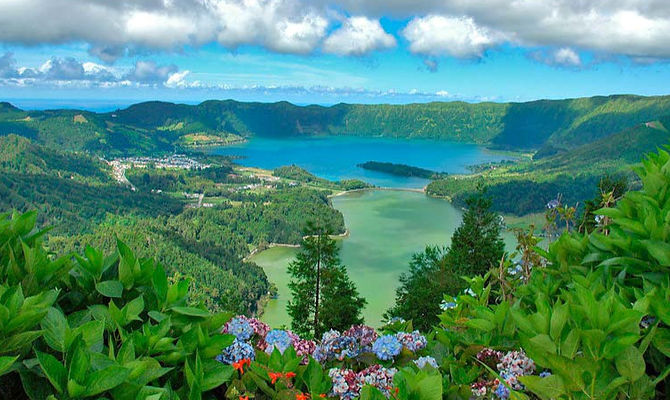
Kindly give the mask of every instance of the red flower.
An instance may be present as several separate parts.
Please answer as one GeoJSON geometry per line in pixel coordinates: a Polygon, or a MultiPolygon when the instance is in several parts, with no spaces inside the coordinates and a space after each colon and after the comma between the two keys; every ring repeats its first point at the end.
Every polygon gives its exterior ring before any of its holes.
{"type": "Polygon", "coordinates": [[[326,394],[324,393],[323,393],[319,395],[319,397],[324,398],[326,398],[326,394]]]}
{"type": "Polygon", "coordinates": [[[293,372],[288,372],[283,375],[288,379],[295,377],[297,375],[293,372]]]}
{"type": "Polygon", "coordinates": [[[271,379],[271,383],[274,384],[275,384],[278,379],[281,378],[282,374],[283,373],[268,372],[268,374],[271,379]]]}
{"type": "Polygon", "coordinates": [[[239,396],[239,400],[249,400],[249,397],[247,396],[239,396]]]}
{"type": "Polygon", "coordinates": [[[309,398],[309,394],[301,393],[296,395],[296,400],[308,400],[309,398]]]}
{"type": "Polygon", "coordinates": [[[239,361],[232,364],[235,370],[241,371],[239,372],[242,374],[244,374],[244,366],[246,365],[250,366],[251,362],[251,360],[249,359],[243,359],[239,361]]]}

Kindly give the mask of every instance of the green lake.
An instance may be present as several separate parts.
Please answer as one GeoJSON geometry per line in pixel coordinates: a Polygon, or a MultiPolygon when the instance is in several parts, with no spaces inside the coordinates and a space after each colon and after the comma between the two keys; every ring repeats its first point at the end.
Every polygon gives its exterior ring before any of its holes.
{"type": "MultiPolygon", "coordinates": [[[[350,235],[339,241],[341,248],[340,256],[343,264],[347,266],[349,275],[368,302],[364,314],[366,323],[375,327],[379,326],[384,312],[393,303],[399,275],[407,270],[412,254],[421,250],[427,245],[448,245],[453,232],[461,222],[461,212],[447,201],[426,196],[422,193],[396,190],[370,190],[350,193],[332,198],[334,207],[342,212],[350,235]]],[[[274,247],[256,255],[251,259],[264,268],[269,280],[278,287],[278,298],[270,300],[261,319],[272,326],[290,325],[290,320],[285,309],[290,296],[287,285],[289,278],[285,269],[296,253],[296,248],[274,247]]],[[[506,235],[505,239],[508,247],[513,246],[512,235],[506,235]]]]}

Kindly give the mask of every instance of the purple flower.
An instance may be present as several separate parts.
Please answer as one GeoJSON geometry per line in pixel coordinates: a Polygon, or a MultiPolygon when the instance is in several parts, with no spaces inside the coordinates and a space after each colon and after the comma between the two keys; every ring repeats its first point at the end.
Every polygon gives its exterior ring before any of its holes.
{"type": "Polygon", "coordinates": [[[402,332],[397,333],[396,337],[401,344],[410,351],[415,352],[421,350],[426,347],[427,343],[427,339],[416,330],[410,333],[402,332]]]}

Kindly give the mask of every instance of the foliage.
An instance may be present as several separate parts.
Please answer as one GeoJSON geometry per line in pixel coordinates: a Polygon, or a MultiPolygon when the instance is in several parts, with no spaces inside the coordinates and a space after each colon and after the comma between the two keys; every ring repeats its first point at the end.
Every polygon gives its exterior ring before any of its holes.
{"type": "MultiPolygon", "coordinates": [[[[527,398],[517,391],[529,392],[542,399],[661,398],[667,393],[668,359],[667,334],[668,264],[668,216],[670,204],[670,157],[667,152],[661,151],[649,156],[637,170],[642,184],[642,190],[626,193],[617,203],[594,213],[609,217],[607,224],[601,224],[591,233],[566,232],[545,251],[536,247],[535,251],[545,259],[523,256],[523,263],[531,263],[518,269],[509,259],[502,263],[499,271],[494,270],[498,283],[503,280],[508,291],[504,296],[492,297],[493,282],[488,282],[490,275],[469,280],[470,290],[454,299],[446,296],[440,326],[436,332],[436,357],[442,369],[448,396],[466,397],[469,388],[472,395],[484,398],[527,398]],[[540,375],[516,374],[511,377],[488,360],[489,356],[521,349],[532,359],[536,371],[543,371],[540,375]]],[[[526,247],[538,245],[532,235],[524,242],[526,247]]]]}
{"type": "Polygon", "coordinates": [[[428,247],[421,253],[414,254],[408,271],[400,276],[400,285],[396,290],[395,305],[384,314],[386,318],[398,317],[413,320],[416,326],[422,330],[428,330],[439,322],[440,303],[446,294],[454,296],[466,287],[462,276],[474,276],[485,273],[501,262],[504,252],[504,244],[500,236],[501,227],[499,216],[490,211],[491,203],[482,189],[468,200],[468,208],[464,214],[462,223],[453,234],[450,248],[428,247]]]}
{"type": "Polygon", "coordinates": [[[446,176],[446,173],[438,172],[404,164],[398,164],[386,162],[368,161],[357,166],[361,168],[406,177],[415,177],[427,179],[438,179],[446,176]]]}
{"type": "Polygon", "coordinates": [[[292,328],[301,335],[319,337],[322,333],[332,329],[342,330],[349,326],[362,323],[361,311],[366,303],[365,299],[359,296],[357,289],[347,275],[346,267],[340,264],[338,247],[334,240],[329,237],[330,229],[317,225],[309,225],[301,244],[301,249],[294,261],[289,264],[288,271],[291,277],[289,285],[292,297],[287,306],[287,310],[292,319],[292,328]]]}
{"type": "Polygon", "coordinates": [[[51,258],[42,246],[43,231],[34,231],[36,215],[31,212],[24,214],[3,215],[0,220],[0,340],[3,344],[0,364],[4,370],[2,397],[41,399],[97,398],[138,399],[198,398],[230,379],[233,369],[211,359],[232,342],[232,336],[219,334],[218,329],[230,316],[224,313],[213,314],[203,308],[187,304],[188,281],[170,283],[161,265],[150,259],[138,259],[123,242],[118,241],[115,255],[108,256],[88,246],[83,256],[51,258]]]}

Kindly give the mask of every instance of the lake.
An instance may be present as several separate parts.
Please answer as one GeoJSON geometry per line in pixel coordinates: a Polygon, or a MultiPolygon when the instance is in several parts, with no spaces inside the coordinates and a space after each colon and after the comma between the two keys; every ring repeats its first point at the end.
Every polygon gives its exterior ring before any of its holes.
{"type": "Polygon", "coordinates": [[[454,173],[466,173],[469,165],[498,161],[508,158],[499,154],[493,153],[478,145],[423,139],[402,139],[347,136],[289,139],[274,139],[255,137],[244,143],[212,149],[214,154],[244,157],[236,162],[242,165],[271,169],[281,166],[295,164],[322,178],[333,180],[357,178],[381,187],[422,188],[430,181],[424,179],[399,177],[357,167],[357,165],[369,161],[375,161],[400,163],[441,172],[454,173]]]}
{"type": "MultiPolygon", "coordinates": [[[[364,311],[365,322],[378,328],[383,314],[393,303],[399,275],[407,269],[412,254],[421,250],[427,245],[448,245],[453,232],[461,222],[461,212],[445,200],[431,198],[421,193],[405,191],[379,190],[366,190],[333,197],[333,206],[342,212],[350,233],[349,237],[339,240],[342,263],[347,266],[349,274],[368,303],[364,311]]],[[[287,285],[289,278],[285,269],[296,253],[296,248],[275,247],[257,254],[251,259],[265,269],[269,280],[277,285],[278,297],[267,304],[262,320],[273,326],[290,325],[290,320],[285,309],[290,296],[287,285]]],[[[507,246],[513,248],[513,240],[510,235],[506,235],[507,246]]]]}

